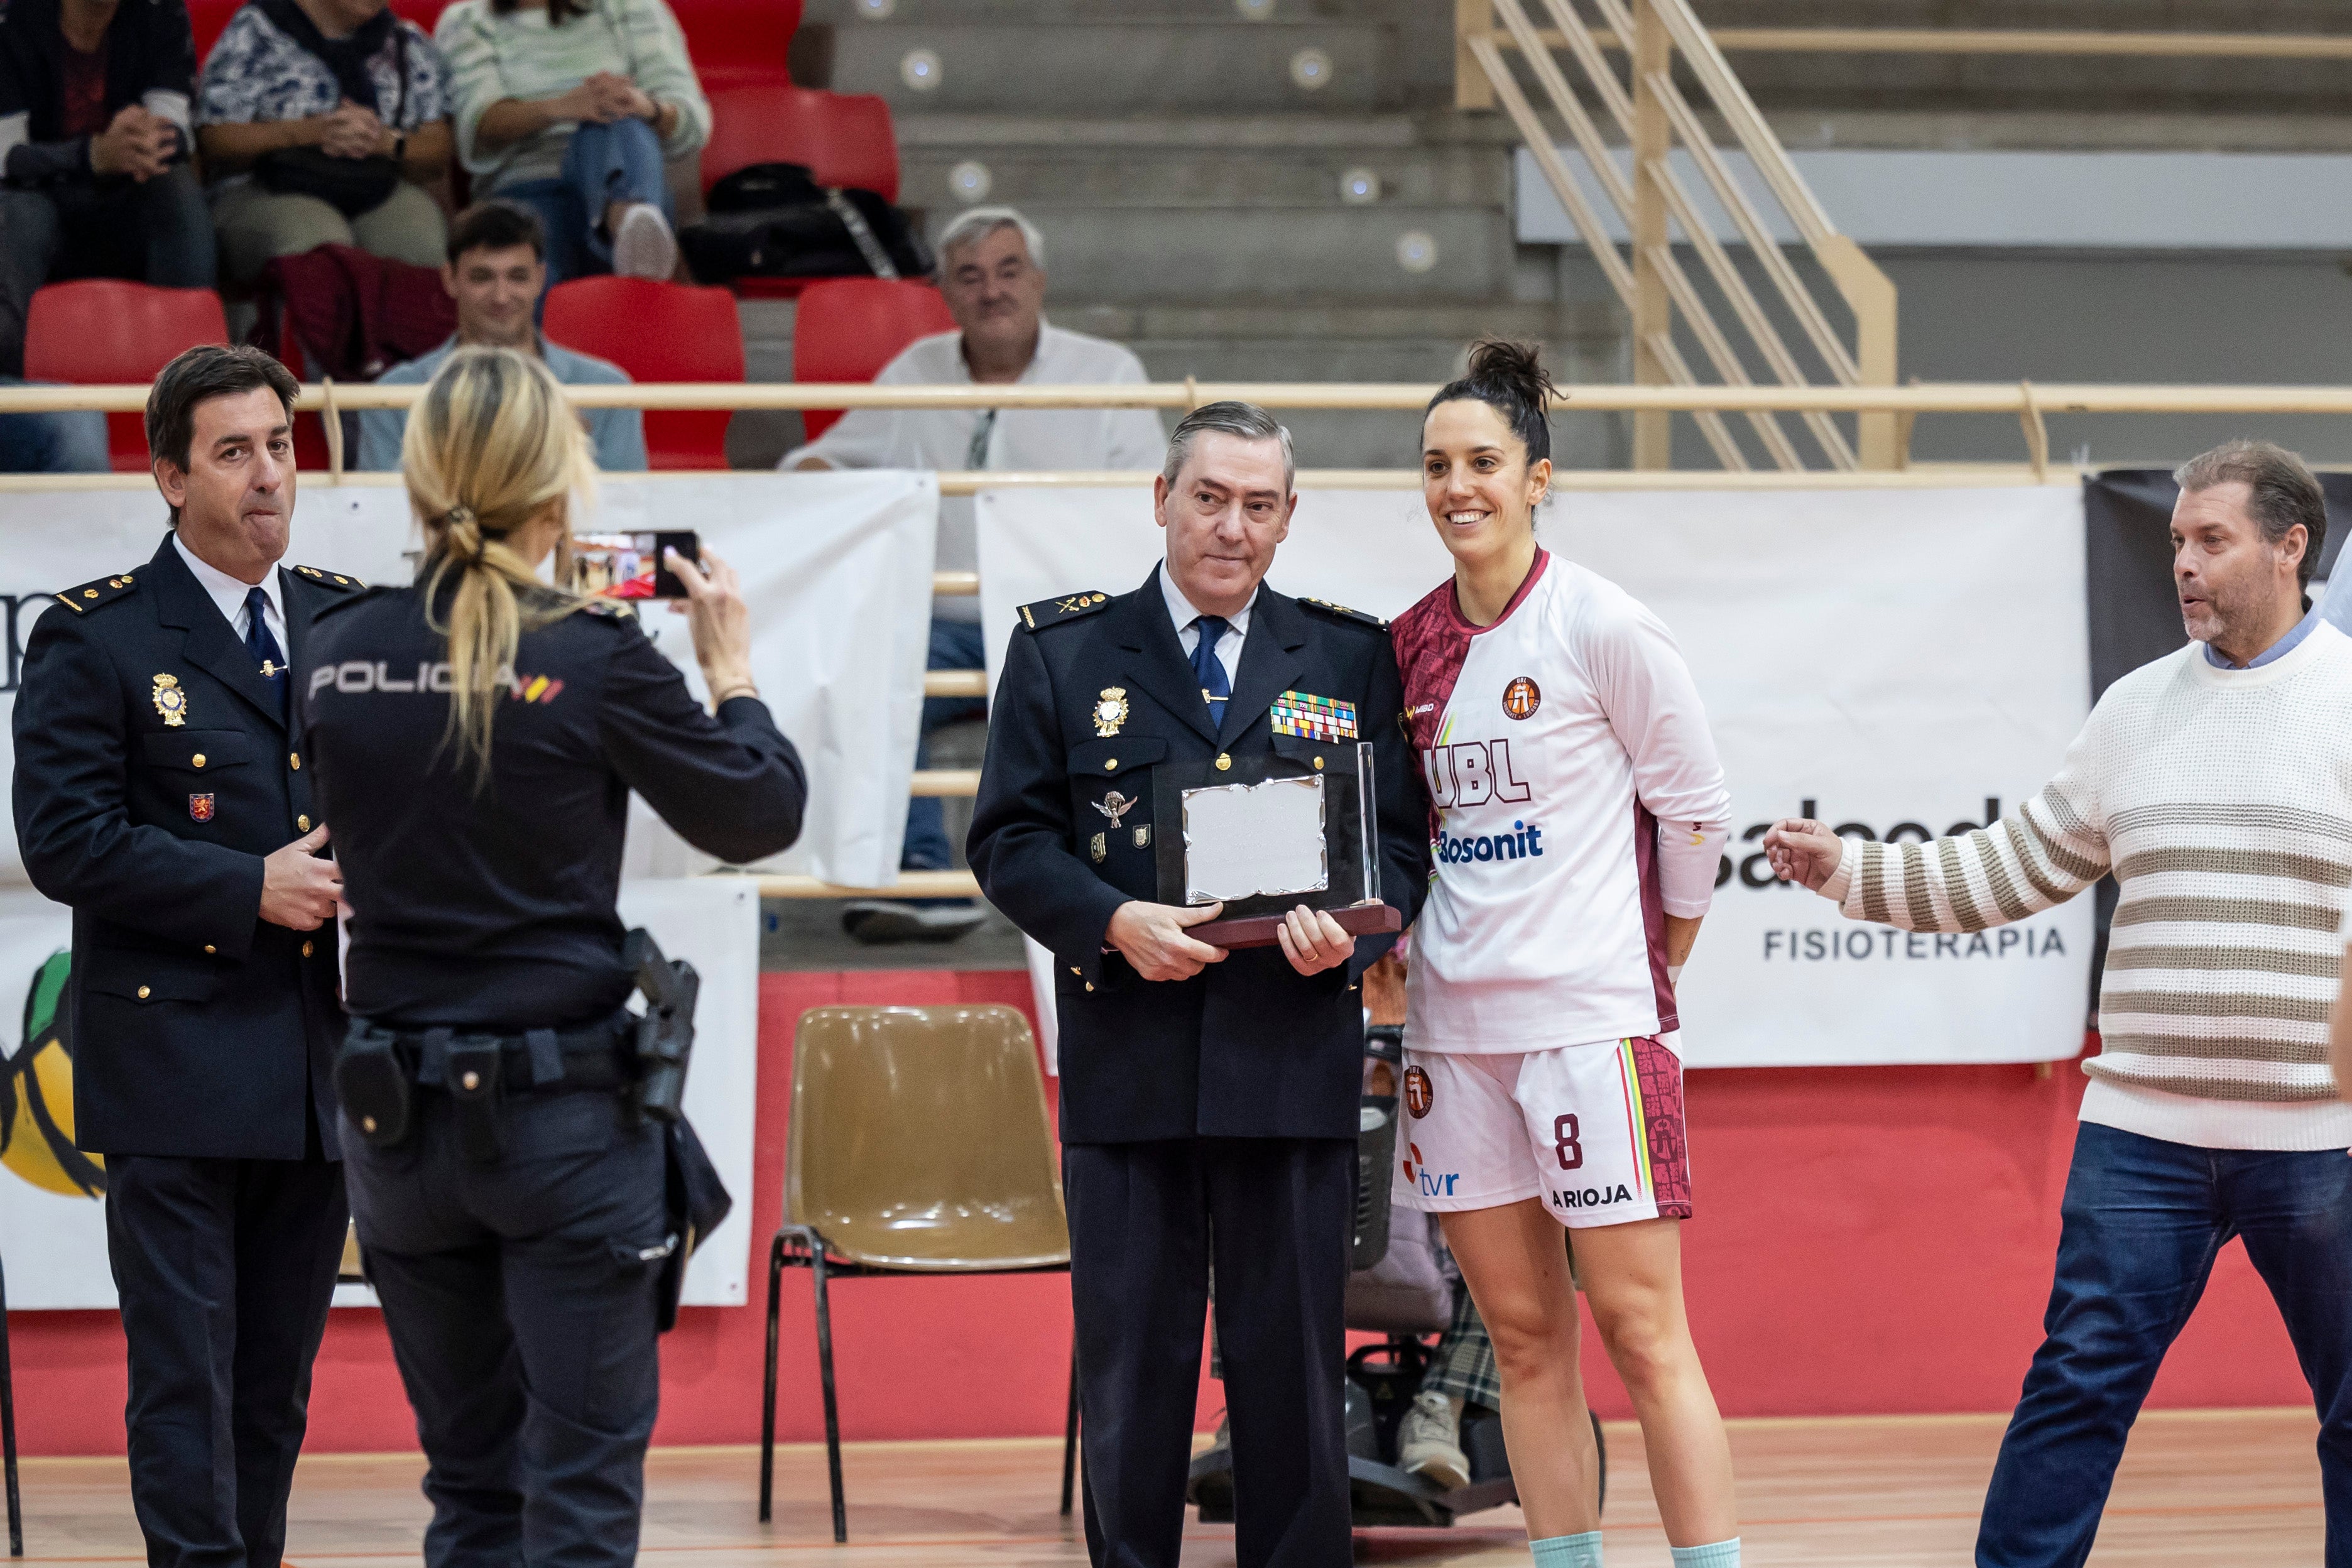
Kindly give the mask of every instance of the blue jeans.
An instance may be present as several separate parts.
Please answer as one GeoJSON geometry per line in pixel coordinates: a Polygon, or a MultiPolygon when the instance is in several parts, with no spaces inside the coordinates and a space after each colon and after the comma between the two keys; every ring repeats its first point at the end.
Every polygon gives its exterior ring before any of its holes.
{"type": "Polygon", "coordinates": [[[609,202],[655,204],[675,222],[674,206],[667,187],[660,139],[647,122],[631,119],[610,125],[583,124],[571,135],[559,178],[522,182],[494,193],[498,197],[520,203],[537,211],[546,233],[548,287],[578,277],[610,272],[611,239],[600,231],[609,202]]]}
{"type": "MultiPolygon", "coordinates": [[[[212,289],[216,278],[215,239],[208,205],[192,169],[184,163],[142,184],[125,179],[66,180],[41,189],[0,189],[0,285],[26,310],[35,291],[50,280],[92,277],[120,277],[158,287],[212,289]]],[[[14,345],[0,371],[21,374],[21,345],[14,345]]]]}
{"type": "MultiPolygon", "coordinates": [[[[47,412],[0,415],[0,473],[65,473],[109,471],[110,464],[105,415],[94,412],[47,412]]],[[[29,384],[11,376],[0,376],[0,385],[29,384]]]]}
{"type": "MultiPolygon", "coordinates": [[[[943,803],[938,796],[911,798],[902,850],[901,869],[945,870],[952,867],[952,850],[945,832],[943,803]]],[[[934,619],[929,626],[928,669],[979,669],[984,668],[984,642],[980,623],[934,619]]],[[[929,733],[944,724],[985,716],[985,700],[974,698],[929,698],[925,700],[915,765],[919,770],[929,766],[929,733]]]]}
{"type": "Polygon", "coordinates": [[[2033,1360],[1992,1475],[1976,1551],[1979,1568],[2076,1568],[2088,1556],[2126,1438],[2165,1353],[2199,1300],[2221,1247],[2236,1235],[2274,1298],[2315,1397],[2326,1526],[2326,1568],[2352,1568],[2352,1162],[2344,1149],[2288,1152],[2201,1149],[2084,1122],[2080,1128],[2062,1212],[2063,1224],[2043,1342],[2033,1360]]]}

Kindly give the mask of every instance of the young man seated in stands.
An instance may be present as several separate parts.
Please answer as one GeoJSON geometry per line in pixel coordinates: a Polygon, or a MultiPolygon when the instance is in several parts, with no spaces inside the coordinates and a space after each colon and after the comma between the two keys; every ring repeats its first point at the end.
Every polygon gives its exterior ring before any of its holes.
{"type": "Polygon", "coordinates": [[[251,285],[270,259],[330,244],[355,247],[383,258],[430,268],[441,262],[446,238],[443,211],[428,187],[439,180],[451,154],[446,63],[424,29],[390,13],[387,0],[250,0],[236,13],[204,65],[195,112],[225,274],[235,284],[251,285]]]}
{"type": "MultiPolygon", "coordinates": [[[[960,330],[919,339],[878,372],[876,385],[1139,384],[1149,380],[1139,359],[1122,345],[1052,326],[1042,316],[1046,282],[1043,239],[1030,221],[1010,206],[975,206],[958,216],[940,237],[940,289],[960,330]]],[[[853,409],[816,441],[785,455],[782,468],[1158,470],[1167,438],[1157,414],[1148,409],[961,410],[853,409]]],[[[844,911],[844,926],[861,942],[951,941],[978,925],[983,917],[968,900],[856,901],[844,911]]],[[[929,668],[980,669],[985,662],[976,596],[942,596],[933,603],[929,668]]],[[[903,869],[947,869],[952,862],[940,799],[919,796],[910,804],[901,864],[903,869]]],[[[940,502],[937,558],[939,570],[971,572],[977,567],[973,500],[947,496],[940,502]]],[[[928,766],[929,734],[943,724],[981,715],[985,705],[977,698],[927,699],[916,766],[928,766]]]]}
{"type": "MultiPolygon", "coordinates": [[[[50,279],[110,275],[164,287],[211,288],[215,275],[212,226],[188,160],[193,145],[189,117],[194,62],[190,18],[182,0],[12,0],[0,7],[0,282],[20,309],[50,279]]],[[[21,355],[0,373],[20,373],[21,355]]]]}
{"type": "MultiPolygon", "coordinates": [[[[545,239],[538,216],[517,204],[497,200],[479,203],[458,215],[450,226],[441,279],[457,309],[457,329],[452,339],[417,360],[395,366],[378,378],[378,384],[424,384],[455,349],[463,346],[507,347],[538,354],[562,384],[578,385],[624,384],[631,378],[612,363],[555,345],[538,331],[533,311],[545,283],[545,239]]],[[[582,410],[601,472],[643,471],[648,466],[640,411],[631,407],[582,410]]],[[[398,470],[406,410],[368,410],[360,416],[359,468],[369,470],[398,470]]]]}

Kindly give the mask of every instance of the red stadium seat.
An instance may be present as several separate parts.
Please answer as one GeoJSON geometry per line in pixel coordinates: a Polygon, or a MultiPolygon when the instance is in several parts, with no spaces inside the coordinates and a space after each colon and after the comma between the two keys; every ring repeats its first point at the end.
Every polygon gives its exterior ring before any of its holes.
{"type": "Polygon", "coordinates": [[[195,57],[200,66],[244,0],[186,0],[192,26],[195,57]]]}
{"type": "Polygon", "coordinates": [[[392,0],[391,7],[399,16],[415,23],[429,36],[433,34],[442,13],[453,0],[392,0]]]}
{"type": "Polygon", "coordinates": [[[787,52],[802,15],[801,0],[674,0],[673,8],[686,38],[689,57],[707,92],[740,85],[788,86],[787,52]]]}
{"type": "MultiPolygon", "coordinates": [[[[956,323],[939,290],[927,284],[903,280],[845,279],[812,281],[801,295],[793,333],[793,380],[800,383],[870,383],[883,367],[919,337],[956,329],[956,323]]],[[[815,439],[841,417],[842,410],[804,410],[806,438],[815,439]]]]}
{"type": "MultiPolygon", "coordinates": [[[[542,323],[546,337],[562,346],[610,360],[639,382],[743,382],[746,357],[735,300],[728,290],[610,276],[575,279],[549,290],[542,323]]],[[[656,469],[725,469],[725,440],[730,411],[646,412],[644,421],[650,467],[656,469]]]]}
{"type": "MultiPolygon", "coordinates": [[[[113,279],[86,279],[49,285],[35,292],[26,317],[25,359],[26,379],[83,384],[149,383],[176,354],[194,345],[229,342],[220,296],[210,290],[163,289],[113,279]]],[[[142,416],[135,412],[107,415],[112,467],[118,472],[140,472],[149,467],[142,416]]]]}
{"type": "Polygon", "coordinates": [[[895,204],[899,191],[899,167],[892,121],[887,102],[878,96],[845,94],[788,86],[775,87],[730,87],[709,92],[714,131],[701,155],[701,183],[706,195],[722,176],[763,162],[804,164],[820,185],[868,190],[895,204]]]}

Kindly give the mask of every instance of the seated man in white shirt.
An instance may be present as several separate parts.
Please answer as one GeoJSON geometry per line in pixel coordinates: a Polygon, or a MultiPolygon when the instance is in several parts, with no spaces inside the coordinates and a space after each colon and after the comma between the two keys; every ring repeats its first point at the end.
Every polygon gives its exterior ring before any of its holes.
{"type": "MultiPolygon", "coordinates": [[[[879,372],[876,385],[1140,384],[1149,379],[1139,359],[1124,346],[1051,326],[1041,315],[1046,282],[1042,237],[1029,221],[1009,206],[977,206],[958,216],[939,238],[942,291],[960,330],[919,339],[879,372]]],[[[1167,439],[1157,414],[1147,409],[968,410],[852,410],[814,442],[785,455],[784,468],[1159,470],[1167,439]]],[[[861,942],[952,941],[982,923],[982,914],[969,900],[856,901],[844,911],[844,926],[861,942]]],[[[941,596],[933,605],[929,668],[979,670],[985,662],[977,597],[941,596]]],[[[936,797],[917,797],[910,805],[901,863],[903,869],[946,869],[952,864],[941,805],[936,797]]],[[[974,503],[969,496],[941,499],[936,566],[944,571],[977,570],[974,503]]],[[[929,764],[929,734],[941,725],[984,712],[980,699],[927,699],[917,767],[929,764]]]]}

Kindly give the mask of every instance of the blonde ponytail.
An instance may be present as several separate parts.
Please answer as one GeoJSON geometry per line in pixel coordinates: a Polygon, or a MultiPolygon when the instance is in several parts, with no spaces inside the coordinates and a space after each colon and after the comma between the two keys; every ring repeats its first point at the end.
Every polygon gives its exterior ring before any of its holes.
{"type": "Polygon", "coordinates": [[[540,581],[530,563],[509,542],[510,533],[552,507],[565,508],[572,494],[592,491],[594,472],[584,433],[551,373],[536,358],[505,348],[463,348],[438,368],[408,420],[401,454],[404,479],[425,536],[424,585],[429,626],[447,637],[451,707],[448,731],[487,780],[499,689],[510,681],[520,635],[580,609],[585,601],[572,592],[569,515],[556,542],[554,590],[540,581]],[[456,584],[443,607],[445,584],[456,584]]]}

